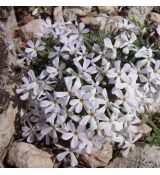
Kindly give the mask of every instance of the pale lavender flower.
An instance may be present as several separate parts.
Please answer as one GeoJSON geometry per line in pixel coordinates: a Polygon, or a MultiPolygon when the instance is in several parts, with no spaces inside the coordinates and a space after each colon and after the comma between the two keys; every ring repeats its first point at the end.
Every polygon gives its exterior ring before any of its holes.
{"type": "Polygon", "coordinates": [[[59,145],[57,145],[58,147],[59,148],[65,151],[60,153],[56,156],[56,157],[58,161],[61,161],[65,159],[65,157],[69,155],[70,156],[70,160],[71,166],[76,167],[74,166],[78,165],[78,162],[76,157],[74,153],[78,152],[77,151],[77,150],[64,147],[63,147],[59,145]]]}
{"type": "Polygon", "coordinates": [[[84,127],[86,127],[86,126],[89,122],[90,126],[90,130],[92,130],[92,131],[97,129],[97,122],[95,121],[101,120],[102,120],[102,121],[106,119],[106,115],[105,115],[103,110],[99,109],[97,109],[93,106],[89,106],[87,110],[86,108],[87,115],[83,116],[82,120],[80,121],[80,125],[84,127]]]}
{"type": "Polygon", "coordinates": [[[63,140],[67,140],[71,139],[71,148],[75,149],[78,148],[79,144],[79,139],[85,137],[84,131],[83,133],[84,128],[79,125],[76,129],[75,126],[72,122],[68,122],[67,125],[67,131],[63,132],[62,137],[63,140]]]}
{"type": "Polygon", "coordinates": [[[102,147],[102,141],[103,137],[101,136],[95,135],[95,132],[87,131],[85,138],[84,136],[81,138],[82,142],[80,145],[80,149],[83,150],[81,149],[85,149],[85,150],[88,154],[92,154],[94,146],[95,147],[98,149],[101,149],[102,147]]]}
{"type": "Polygon", "coordinates": [[[37,52],[39,51],[43,51],[45,48],[44,44],[43,46],[41,40],[37,40],[35,44],[34,45],[33,41],[29,40],[27,43],[30,48],[26,48],[25,51],[26,53],[30,54],[30,55],[31,58],[36,57],[37,57],[37,52]]]}

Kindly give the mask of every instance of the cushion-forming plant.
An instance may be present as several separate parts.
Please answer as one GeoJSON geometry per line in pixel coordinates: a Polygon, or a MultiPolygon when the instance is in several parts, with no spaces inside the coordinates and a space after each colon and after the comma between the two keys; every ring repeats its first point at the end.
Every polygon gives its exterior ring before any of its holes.
{"type": "MultiPolygon", "coordinates": [[[[134,144],[141,136],[138,126],[141,122],[139,115],[150,110],[154,102],[159,98],[160,72],[160,61],[156,56],[159,50],[152,45],[144,45],[140,44],[140,40],[141,30],[133,24],[131,24],[126,20],[117,24],[118,30],[117,36],[106,35],[101,47],[98,43],[92,43],[93,45],[89,48],[85,41],[90,31],[83,23],[62,22],[64,21],[52,23],[48,17],[45,22],[41,27],[41,33],[35,33],[37,41],[27,41],[28,46],[22,54],[19,62],[24,62],[29,66],[39,58],[46,63],[43,70],[38,71],[33,69],[29,69],[28,74],[22,78],[23,84],[17,89],[17,93],[20,94],[20,98],[27,101],[26,110],[23,111],[22,120],[22,135],[28,143],[37,142],[43,142],[58,150],[56,157],[58,161],[67,161],[73,166],[77,165],[79,155],[92,154],[94,149],[102,149],[105,142],[114,143],[117,147],[121,149],[123,156],[127,156],[130,149],[134,149],[134,144]]],[[[158,26],[155,31],[160,35],[160,27],[158,26]]]]}

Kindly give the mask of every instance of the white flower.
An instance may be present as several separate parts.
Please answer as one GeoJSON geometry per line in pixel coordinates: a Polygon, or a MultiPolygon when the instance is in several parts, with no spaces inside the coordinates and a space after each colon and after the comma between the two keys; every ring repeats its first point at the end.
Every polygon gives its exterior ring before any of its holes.
{"type": "Polygon", "coordinates": [[[107,74],[110,67],[110,62],[106,60],[102,60],[102,65],[101,63],[100,67],[96,66],[97,70],[97,74],[95,78],[96,81],[100,82],[104,79],[107,74]]]}
{"type": "Polygon", "coordinates": [[[117,51],[115,45],[114,47],[110,39],[111,38],[105,38],[104,40],[104,44],[105,48],[107,48],[108,49],[106,55],[107,53],[107,57],[113,59],[115,59],[117,56],[117,51]]]}
{"type": "Polygon", "coordinates": [[[143,63],[141,64],[146,64],[147,62],[147,66],[150,66],[151,63],[154,63],[155,65],[155,59],[153,57],[153,51],[150,47],[148,50],[148,55],[147,59],[143,59],[141,62],[143,63]]]}
{"type": "Polygon", "coordinates": [[[124,138],[122,134],[119,134],[119,132],[111,132],[110,135],[108,135],[106,139],[108,142],[115,143],[115,142],[119,144],[117,145],[120,145],[124,143],[124,138]]]}
{"type": "Polygon", "coordinates": [[[91,74],[95,74],[97,71],[95,66],[90,66],[91,62],[89,59],[84,59],[83,62],[83,67],[78,61],[74,61],[74,63],[77,68],[81,78],[82,78],[87,81],[90,81],[91,79],[91,74]]]}
{"type": "Polygon", "coordinates": [[[70,105],[74,107],[76,112],[76,113],[80,113],[82,110],[84,106],[85,108],[85,106],[88,101],[88,95],[87,97],[85,91],[81,90],[77,90],[75,93],[75,96],[79,98],[77,99],[73,99],[70,101],[70,105]]]}
{"type": "Polygon", "coordinates": [[[121,66],[121,61],[119,60],[120,61],[116,61],[114,65],[115,65],[114,68],[113,68],[109,70],[108,69],[107,76],[108,78],[114,80],[115,82],[115,87],[118,88],[122,89],[122,88],[126,87],[126,83],[129,82],[129,78],[126,73],[130,70],[130,66],[129,64],[125,64],[122,69],[121,66]]]}
{"type": "Polygon", "coordinates": [[[124,146],[121,148],[125,150],[123,150],[121,152],[124,157],[127,157],[130,150],[131,148],[133,150],[135,147],[134,143],[141,137],[141,134],[136,135],[134,138],[133,136],[128,139],[130,140],[126,140],[124,146]]]}
{"type": "Polygon", "coordinates": [[[86,135],[87,136],[82,138],[82,143],[80,145],[80,149],[84,149],[85,147],[85,149],[88,154],[92,154],[94,146],[98,149],[101,149],[102,147],[102,137],[100,136],[95,135],[95,133],[93,132],[88,131],[86,135]]]}
{"type": "Polygon", "coordinates": [[[148,105],[151,105],[152,104],[154,100],[153,99],[150,95],[150,92],[146,92],[143,90],[138,90],[140,91],[136,91],[137,95],[137,99],[139,100],[139,105],[140,103],[139,107],[142,112],[145,112],[145,109],[148,109],[148,105]]]}
{"type": "Polygon", "coordinates": [[[102,121],[106,119],[106,117],[104,113],[101,109],[97,109],[93,106],[88,106],[88,109],[86,109],[87,115],[83,116],[82,120],[80,121],[80,125],[84,127],[87,125],[88,122],[90,125],[90,130],[92,130],[92,131],[97,129],[97,122],[98,120],[102,120],[102,121]]]}
{"type": "Polygon", "coordinates": [[[37,40],[35,44],[30,40],[26,43],[30,46],[30,48],[26,48],[25,51],[26,53],[30,54],[31,57],[37,57],[37,52],[39,51],[43,51],[45,48],[46,47],[41,45],[41,43],[42,45],[41,40],[37,40]]]}
{"type": "Polygon", "coordinates": [[[133,33],[130,34],[132,35],[130,35],[125,32],[123,33],[116,39],[115,46],[121,48],[123,48],[123,53],[128,54],[129,54],[130,49],[131,50],[135,50],[135,45],[133,43],[137,40],[137,36],[133,33]]]}
{"type": "Polygon", "coordinates": [[[31,60],[32,60],[31,56],[27,53],[25,52],[23,52],[17,55],[21,58],[16,60],[18,61],[16,61],[18,65],[18,66],[23,67],[24,67],[27,65],[25,64],[30,65],[31,64],[31,60]]]}
{"type": "Polygon", "coordinates": [[[79,23],[78,28],[72,30],[72,36],[71,34],[70,38],[73,43],[75,40],[80,40],[78,41],[83,42],[84,37],[84,33],[85,34],[89,32],[89,29],[86,29],[84,23],[79,23]]]}
{"type": "Polygon", "coordinates": [[[34,86],[36,79],[34,72],[31,70],[29,70],[28,73],[29,78],[27,79],[26,77],[22,77],[22,81],[24,82],[23,86],[22,84],[21,87],[16,90],[17,93],[20,94],[18,93],[22,93],[24,94],[20,96],[21,100],[26,100],[29,96],[29,94],[30,90],[34,88],[34,86]]]}
{"type": "Polygon", "coordinates": [[[66,22],[62,21],[58,21],[53,24],[54,33],[53,31],[53,36],[57,36],[55,37],[58,38],[58,36],[61,41],[61,37],[64,36],[68,36],[71,32],[70,26],[72,23],[70,21],[66,22]]]}
{"type": "MultiPolygon", "coordinates": [[[[28,41],[29,46],[21,56],[24,57],[18,62],[24,67],[26,64],[36,68],[35,71],[29,70],[27,76],[22,78],[23,84],[16,90],[22,100],[27,100],[26,108],[21,116],[22,130],[22,135],[28,142],[32,142],[36,141],[37,143],[50,145],[53,149],[57,149],[58,155],[56,156],[58,161],[65,161],[73,166],[79,165],[77,158],[81,155],[88,155],[92,154],[94,149],[101,149],[106,142],[115,144],[122,149],[122,153],[126,157],[130,149],[134,148],[134,144],[141,136],[139,129],[139,125],[141,121],[138,114],[151,111],[153,104],[159,101],[160,69],[160,60],[157,60],[158,52],[156,43],[151,45],[146,41],[146,47],[142,45],[142,36],[139,36],[139,30],[134,24],[129,24],[128,20],[118,23],[118,36],[115,35],[105,38],[98,38],[98,43],[92,43],[94,47],[87,47],[89,46],[85,41],[85,37],[89,31],[82,22],[78,25],[71,22],[58,21],[53,24],[48,17],[41,27],[41,31],[36,42],[28,41]],[[32,64],[32,58],[37,57],[38,62],[32,64]],[[49,42],[56,41],[55,45],[49,42]],[[99,43],[100,39],[104,42],[99,43]],[[48,58],[45,58],[46,54],[48,58]]],[[[159,24],[156,32],[159,34],[159,24]]]]}
{"type": "Polygon", "coordinates": [[[147,69],[146,68],[142,68],[143,65],[141,61],[138,61],[136,65],[134,66],[135,65],[132,66],[130,71],[129,76],[133,78],[134,77],[137,81],[137,78],[139,78],[141,82],[147,82],[147,77],[144,75],[147,75],[147,69]]]}
{"type": "Polygon", "coordinates": [[[39,128],[38,129],[37,125],[31,126],[33,125],[29,122],[26,123],[30,126],[29,127],[26,125],[22,127],[22,136],[26,138],[27,138],[27,142],[31,143],[35,141],[36,138],[37,140],[39,128]]]}
{"type": "Polygon", "coordinates": [[[160,84],[160,60],[157,60],[155,63],[155,64],[154,68],[150,67],[147,68],[148,73],[150,73],[150,81],[158,85],[160,84]]]}
{"type": "Polygon", "coordinates": [[[118,131],[118,132],[123,130],[123,121],[118,120],[118,115],[112,114],[110,118],[106,117],[106,120],[102,122],[100,122],[99,126],[102,131],[103,129],[107,137],[108,136],[112,135],[112,132],[118,131]]]}
{"type": "Polygon", "coordinates": [[[73,61],[80,61],[81,59],[85,59],[89,58],[92,59],[94,55],[94,53],[89,53],[91,54],[87,53],[86,49],[87,50],[85,46],[83,44],[81,47],[81,51],[79,51],[75,54],[77,54],[77,57],[73,59],[75,60],[73,61]]]}
{"type": "Polygon", "coordinates": [[[59,112],[60,111],[60,107],[59,103],[60,105],[60,101],[54,94],[53,96],[48,93],[47,92],[47,96],[48,100],[42,100],[40,103],[40,105],[43,109],[44,107],[44,110],[45,114],[49,113],[53,111],[59,112]]]}
{"type": "Polygon", "coordinates": [[[136,52],[135,57],[138,58],[142,58],[140,57],[144,58],[147,58],[148,56],[148,49],[144,46],[136,52]]]}
{"type": "Polygon", "coordinates": [[[69,54],[64,53],[64,52],[63,48],[54,46],[54,49],[55,51],[49,53],[48,58],[55,58],[55,60],[58,56],[58,59],[61,55],[62,57],[63,58],[67,60],[69,56],[67,55],[69,54]]]}
{"type": "Polygon", "coordinates": [[[60,63],[59,58],[60,57],[55,57],[57,58],[53,59],[52,64],[54,66],[47,66],[45,70],[41,72],[40,78],[42,79],[48,75],[49,73],[49,77],[53,79],[57,76],[59,77],[57,78],[62,78],[63,76],[64,70],[66,66],[66,64],[62,62],[63,63],[60,63]]]}
{"type": "Polygon", "coordinates": [[[78,124],[81,119],[80,116],[75,114],[72,108],[69,108],[69,109],[64,105],[63,109],[61,110],[58,118],[57,119],[57,120],[65,118],[63,119],[66,119],[67,118],[72,120],[74,122],[78,122],[78,124]]]}
{"type": "Polygon", "coordinates": [[[76,44],[69,41],[70,42],[66,44],[66,42],[62,49],[62,51],[67,52],[69,52],[69,54],[74,56],[75,54],[76,56],[80,49],[80,45],[81,46],[79,42],[76,43],[76,44]]]}
{"type": "Polygon", "coordinates": [[[134,95],[135,94],[131,94],[128,92],[127,91],[124,95],[120,89],[113,89],[113,94],[114,94],[119,98],[115,101],[114,105],[116,106],[123,105],[123,108],[124,106],[126,112],[130,113],[133,109],[135,107],[138,105],[137,101],[134,95]]]}
{"type": "Polygon", "coordinates": [[[35,33],[35,35],[39,38],[43,37],[46,38],[52,37],[53,29],[53,25],[50,18],[46,18],[46,21],[42,22],[41,26],[40,27],[40,32],[35,33]]]}
{"type": "Polygon", "coordinates": [[[65,151],[61,153],[59,153],[56,157],[58,161],[60,161],[64,160],[64,158],[68,155],[70,155],[71,162],[71,166],[76,167],[74,166],[78,165],[78,162],[75,155],[74,156],[74,152],[76,152],[76,150],[67,148],[66,147],[58,146],[60,148],[65,151]]]}
{"type": "Polygon", "coordinates": [[[105,112],[106,110],[109,111],[109,109],[113,111],[113,115],[114,113],[116,115],[120,113],[119,109],[116,107],[115,107],[113,102],[111,102],[108,96],[106,89],[103,89],[101,93],[101,97],[102,97],[100,101],[101,101],[100,104],[104,106],[100,109],[104,109],[105,112]]]}
{"type": "Polygon", "coordinates": [[[123,22],[119,22],[118,24],[118,28],[123,31],[124,31],[128,30],[133,32],[137,34],[139,33],[139,28],[137,27],[133,24],[129,24],[129,21],[126,19],[124,19],[123,22]]]}
{"type": "Polygon", "coordinates": [[[148,68],[151,64],[152,63],[156,64],[155,63],[155,59],[153,58],[154,54],[153,56],[153,50],[151,48],[147,49],[147,48],[143,46],[141,49],[136,52],[135,57],[138,58],[146,58],[141,61],[144,66],[146,63],[148,68]]]}
{"type": "Polygon", "coordinates": [[[67,131],[65,132],[63,132],[62,137],[63,140],[67,140],[71,139],[71,148],[75,148],[74,149],[78,148],[79,144],[79,140],[81,137],[81,139],[85,137],[84,134],[83,130],[85,130],[79,125],[77,128],[77,130],[72,122],[68,122],[67,125],[67,131]]]}
{"type": "Polygon", "coordinates": [[[53,124],[52,126],[50,123],[50,125],[46,123],[44,123],[41,129],[41,134],[43,139],[44,136],[48,136],[52,138],[52,143],[57,143],[58,142],[58,138],[57,131],[59,131],[59,125],[53,124]]]}
{"type": "Polygon", "coordinates": [[[25,77],[22,78],[22,80],[24,83],[21,87],[16,90],[17,94],[22,93],[24,94],[20,96],[21,100],[26,100],[29,96],[30,94],[31,98],[31,99],[35,99],[35,98],[39,99],[43,93],[44,94],[46,90],[50,91],[54,89],[49,85],[54,82],[50,82],[46,80],[42,80],[38,78],[37,79],[33,71],[34,70],[29,70],[28,73],[29,76],[28,79],[25,77]]]}
{"type": "Polygon", "coordinates": [[[124,128],[123,133],[124,131],[124,136],[130,137],[131,135],[136,134],[139,132],[138,126],[137,125],[141,122],[139,118],[134,114],[134,111],[133,113],[124,115],[120,120],[123,121],[123,126],[124,128]]]}
{"type": "Polygon", "coordinates": [[[94,44],[93,46],[93,50],[99,55],[97,56],[96,57],[92,59],[93,64],[94,63],[100,60],[100,59],[105,60],[107,59],[107,52],[106,54],[107,50],[105,47],[102,51],[99,45],[98,44],[94,44]]]}
{"type": "Polygon", "coordinates": [[[73,79],[71,77],[67,77],[63,80],[65,80],[65,83],[67,88],[67,92],[55,92],[55,93],[58,98],[67,97],[67,103],[68,101],[70,98],[70,97],[74,95],[75,91],[79,89],[81,87],[81,83],[79,79],[77,79],[77,82],[76,80],[73,86],[73,79]]]}

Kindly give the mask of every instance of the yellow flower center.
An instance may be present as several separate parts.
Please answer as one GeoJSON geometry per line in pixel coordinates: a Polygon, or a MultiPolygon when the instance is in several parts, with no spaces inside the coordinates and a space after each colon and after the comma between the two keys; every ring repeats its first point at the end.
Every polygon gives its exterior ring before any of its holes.
{"type": "Polygon", "coordinates": [[[93,112],[89,112],[90,117],[93,117],[94,115],[94,113],[93,112]]]}
{"type": "Polygon", "coordinates": [[[84,99],[81,98],[80,101],[80,103],[84,103],[84,99]]]}

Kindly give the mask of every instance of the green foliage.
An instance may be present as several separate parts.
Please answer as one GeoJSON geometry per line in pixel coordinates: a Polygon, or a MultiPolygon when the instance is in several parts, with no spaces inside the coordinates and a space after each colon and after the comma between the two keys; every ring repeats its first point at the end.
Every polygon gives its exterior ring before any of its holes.
{"type": "Polygon", "coordinates": [[[104,40],[107,36],[108,35],[104,33],[106,32],[100,31],[95,32],[97,31],[95,31],[94,31],[90,32],[90,33],[86,35],[85,40],[85,44],[89,50],[92,50],[93,44],[94,43],[98,44],[101,48],[102,47],[104,46],[104,40]]]}
{"type": "Polygon", "coordinates": [[[146,140],[149,144],[153,145],[160,146],[160,129],[154,129],[152,133],[150,135],[146,136],[146,140]]]}
{"type": "Polygon", "coordinates": [[[48,57],[47,59],[47,54],[45,57],[38,55],[38,57],[34,58],[30,67],[30,68],[34,70],[35,74],[38,75],[43,71],[41,70],[44,70],[49,61],[48,57]]]}
{"type": "Polygon", "coordinates": [[[152,132],[148,134],[145,136],[144,135],[144,139],[143,137],[144,141],[152,145],[160,146],[160,113],[154,113],[156,114],[152,114],[148,116],[145,120],[146,123],[152,127],[152,132]]]}

